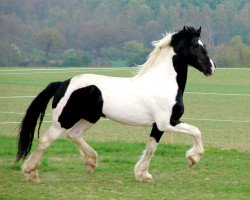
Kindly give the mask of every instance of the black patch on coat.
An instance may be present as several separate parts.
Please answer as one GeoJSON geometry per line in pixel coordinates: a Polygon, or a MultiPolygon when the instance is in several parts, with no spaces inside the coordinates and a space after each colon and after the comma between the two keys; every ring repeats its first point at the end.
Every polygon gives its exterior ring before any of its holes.
{"type": "Polygon", "coordinates": [[[69,84],[71,80],[72,79],[69,79],[65,81],[61,83],[61,84],[59,88],[55,94],[54,99],[53,97],[52,107],[53,109],[57,107],[57,105],[61,99],[65,94],[69,84]]]}
{"type": "Polygon", "coordinates": [[[181,42],[177,40],[181,40],[184,38],[189,36],[185,35],[187,36],[182,35],[184,34],[183,32],[179,32],[179,33],[173,35],[172,37],[171,44],[173,48],[176,55],[174,55],[172,59],[174,68],[177,74],[176,79],[178,87],[178,89],[176,97],[176,103],[173,107],[172,110],[172,114],[170,118],[170,123],[172,126],[176,126],[177,124],[181,123],[180,119],[184,112],[183,95],[185,88],[187,79],[188,69],[188,62],[185,57],[185,51],[185,42],[181,42]]]}
{"type": "Polygon", "coordinates": [[[187,77],[188,69],[188,65],[190,65],[202,72],[206,75],[212,75],[211,64],[210,59],[206,50],[204,46],[199,44],[199,39],[202,28],[196,29],[192,27],[188,27],[184,26],[183,30],[181,30],[174,34],[172,36],[170,44],[173,47],[175,54],[172,59],[173,61],[174,68],[177,74],[176,80],[178,85],[178,89],[176,97],[176,104],[173,106],[172,113],[170,120],[170,123],[173,127],[181,122],[179,120],[184,112],[183,95],[185,88],[187,77]]]}
{"type": "Polygon", "coordinates": [[[160,140],[162,136],[162,135],[164,132],[159,130],[155,122],[153,125],[153,128],[152,128],[150,136],[154,138],[155,138],[155,139],[158,144],[160,140]]]}
{"type": "Polygon", "coordinates": [[[174,55],[172,59],[174,68],[177,74],[176,79],[178,86],[179,89],[182,94],[184,93],[185,88],[187,79],[188,69],[188,64],[185,63],[178,55],[174,55]]]}
{"type": "Polygon", "coordinates": [[[183,95],[180,89],[179,88],[177,94],[176,99],[176,103],[173,107],[172,110],[172,114],[170,118],[170,123],[172,126],[176,126],[177,124],[181,123],[180,119],[184,112],[183,96],[181,95],[183,95]]]}
{"type": "Polygon", "coordinates": [[[90,85],[90,86],[85,87],[74,91],[71,95],[67,103],[63,109],[61,114],[58,119],[62,127],[68,129],[73,127],[80,119],[84,119],[90,122],[91,123],[95,123],[99,120],[101,116],[103,116],[102,112],[103,104],[103,100],[101,91],[95,86],[94,85],[90,85]]]}

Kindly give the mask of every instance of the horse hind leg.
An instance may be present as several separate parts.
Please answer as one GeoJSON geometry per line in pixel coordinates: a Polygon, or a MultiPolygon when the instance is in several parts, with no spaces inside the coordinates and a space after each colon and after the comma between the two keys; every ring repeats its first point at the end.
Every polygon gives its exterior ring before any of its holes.
{"type": "Polygon", "coordinates": [[[22,167],[22,171],[26,176],[29,181],[37,182],[41,182],[40,181],[39,175],[37,170],[39,165],[39,163],[45,150],[51,145],[54,140],[55,140],[60,136],[64,129],[51,125],[49,129],[47,131],[39,141],[39,144],[37,149],[34,153],[30,155],[23,165],[22,167]]]}
{"type": "Polygon", "coordinates": [[[93,173],[94,169],[97,167],[98,163],[98,157],[96,151],[91,147],[87,144],[81,136],[81,132],[82,133],[88,130],[93,124],[85,120],[82,119],[74,125],[69,131],[68,134],[68,138],[69,138],[77,145],[82,156],[83,157],[84,165],[86,169],[89,173],[93,173]]]}

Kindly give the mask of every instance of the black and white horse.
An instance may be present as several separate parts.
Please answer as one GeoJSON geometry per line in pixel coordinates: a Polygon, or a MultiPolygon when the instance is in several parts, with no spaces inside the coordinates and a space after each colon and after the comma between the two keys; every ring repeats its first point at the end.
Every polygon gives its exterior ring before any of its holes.
{"type": "Polygon", "coordinates": [[[184,111],[183,99],[189,64],[207,76],[212,75],[215,70],[215,66],[211,58],[209,57],[205,47],[198,37],[200,37],[201,27],[197,30],[192,27],[185,27],[181,30],[167,35],[160,40],[153,43],[155,47],[147,60],[143,65],[136,76],[129,78],[120,78],[89,74],[85,74],[77,76],[63,82],[54,82],[49,84],[32,102],[27,111],[21,124],[19,139],[17,156],[16,160],[25,159],[30,151],[38,118],[40,117],[39,130],[43,119],[48,102],[53,97],[52,107],[53,109],[53,121],[51,126],[39,141],[38,148],[25,162],[22,168],[28,179],[34,181],[40,181],[37,169],[42,156],[44,152],[51,144],[55,140],[61,135],[63,131],[68,130],[68,136],[79,148],[83,158],[85,167],[91,174],[97,165],[97,153],[81,138],[81,133],[85,132],[92,126],[102,117],[107,118],[125,124],[131,125],[152,127],[152,129],[147,147],[143,154],[135,166],[134,171],[136,179],[140,181],[152,181],[152,175],[148,172],[149,162],[155,151],[162,135],[164,131],[170,131],[190,134],[194,139],[194,144],[192,148],[185,153],[190,167],[196,164],[199,160],[204,151],[201,138],[201,133],[197,127],[179,121],[184,111]]]}

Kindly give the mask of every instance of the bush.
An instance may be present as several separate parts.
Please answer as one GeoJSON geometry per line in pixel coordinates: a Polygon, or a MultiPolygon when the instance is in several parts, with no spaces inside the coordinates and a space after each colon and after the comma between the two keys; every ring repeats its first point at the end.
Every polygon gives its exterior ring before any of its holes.
{"type": "Polygon", "coordinates": [[[243,42],[240,36],[234,36],[231,40],[228,46],[223,44],[217,47],[216,51],[215,52],[214,59],[216,62],[217,66],[222,67],[250,67],[250,47],[243,43],[243,42]]]}
{"type": "Polygon", "coordinates": [[[147,55],[149,54],[150,50],[144,47],[143,43],[136,41],[129,41],[131,42],[126,42],[123,47],[123,50],[125,55],[125,59],[129,60],[128,61],[128,65],[131,66],[142,64],[146,61],[147,55]]]}
{"type": "Polygon", "coordinates": [[[79,65],[83,66],[87,66],[88,65],[92,62],[93,58],[92,58],[91,54],[88,53],[83,51],[81,51],[78,53],[79,55],[78,54],[79,58],[79,65]]]}
{"type": "Polygon", "coordinates": [[[66,66],[75,66],[79,65],[78,58],[76,51],[73,49],[69,49],[67,50],[66,50],[64,54],[64,59],[62,60],[64,60],[63,64],[66,66]]]}

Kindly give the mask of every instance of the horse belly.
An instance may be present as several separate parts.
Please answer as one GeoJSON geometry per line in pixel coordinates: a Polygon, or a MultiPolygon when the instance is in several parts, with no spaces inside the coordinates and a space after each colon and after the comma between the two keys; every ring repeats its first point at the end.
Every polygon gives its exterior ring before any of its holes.
{"type": "Polygon", "coordinates": [[[112,98],[105,98],[105,96],[104,95],[103,113],[105,117],[114,121],[129,125],[146,126],[151,126],[154,122],[154,118],[150,115],[146,105],[142,104],[144,103],[138,100],[140,99],[132,98],[128,98],[128,96],[122,95],[113,95],[112,98]]]}

